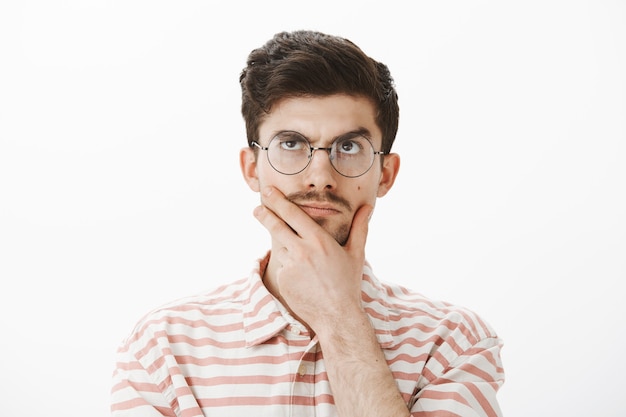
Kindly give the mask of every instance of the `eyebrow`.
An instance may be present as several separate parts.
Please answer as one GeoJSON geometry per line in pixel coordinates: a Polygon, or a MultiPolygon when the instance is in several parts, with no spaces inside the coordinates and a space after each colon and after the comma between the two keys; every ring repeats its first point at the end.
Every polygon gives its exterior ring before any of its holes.
{"type": "MultiPolygon", "coordinates": [[[[363,136],[369,140],[372,140],[371,136],[371,132],[367,128],[363,127],[359,127],[359,128],[345,132],[337,136],[333,137],[330,143],[332,143],[338,139],[349,135],[356,136],[363,136]]],[[[305,138],[308,142],[312,144],[316,143],[316,141],[312,141],[309,137],[296,130],[286,129],[284,130],[280,130],[274,133],[272,138],[282,134],[295,133],[305,138]]]]}

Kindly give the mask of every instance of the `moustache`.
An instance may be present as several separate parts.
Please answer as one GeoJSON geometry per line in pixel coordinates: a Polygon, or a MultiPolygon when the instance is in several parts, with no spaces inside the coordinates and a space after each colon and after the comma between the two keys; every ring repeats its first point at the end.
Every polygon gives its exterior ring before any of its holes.
{"type": "Polygon", "coordinates": [[[337,204],[341,206],[348,211],[352,211],[351,205],[348,201],[337,195],[331,192],[305,191],[307,192],[298,192],[292,193],[286,196],[288,200],[295,203],[305,201],[330,202],[337,204]]]}

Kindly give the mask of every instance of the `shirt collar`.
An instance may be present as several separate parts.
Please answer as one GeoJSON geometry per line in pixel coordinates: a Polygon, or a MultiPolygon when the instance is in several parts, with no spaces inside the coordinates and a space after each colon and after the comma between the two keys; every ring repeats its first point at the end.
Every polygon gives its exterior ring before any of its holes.
{"type": "Polygon", "coordinates": [[[361,294],[364,308],[369,317],[376,334],[379,343],[382,348],[390,348],[394,346],[395,342],[392,334],[391,323],[389,313],[391,310],[391,305],[388,299],[388,295],[384,285],[377,279],[373,273],[371,266],[366,262],[363,272],[363,277],[361,286],[362,290],[361,294]]]}
{"type": "Polygon", "coordinates": [[[278,302],[267,289],[262,280],[265,269],[269,260],[270,252],[268,252],[265,257],[256,262],[248,280],[247,296],[243,300],[243,322],[247,347],[258,345],[268,340],[277,334],[289,325],[285,315],[278,306],[278,302]]]}
{"type": "MultiPolygon", "coordinates": [[[[262,280],[270,255],[269,251],[264,258],[257,260],[250,274],[248,281],[248,287],[243,298],[243,323],[247,347],[262,344],[279,333],[291,324],[301,326],[266,288],[262,280]]],[[[368,263],[365,263],[362,284],[362,294],[363,306],[375,330],[378,341],[382,348],[388,348],[393,347],[394,343],[390,326],[389,313],[389,305],[386,292],[381,284],[375,277],[368,263]]]]}

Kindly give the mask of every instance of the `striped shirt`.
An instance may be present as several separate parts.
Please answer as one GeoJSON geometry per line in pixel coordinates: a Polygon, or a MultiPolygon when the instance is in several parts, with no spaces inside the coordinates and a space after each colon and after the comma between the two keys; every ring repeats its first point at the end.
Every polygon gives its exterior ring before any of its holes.
{"type": "MultiPolygon", "coordinates": [[[[157,309],[143,318],[119,348],[111,395],[111,416],[247,417],[318,416],[337,416],[322,353],[315,337],[311,339],[306,328],[292,317],[264,286],[261,277],[269,257],[257,262],[249,277],[222,287],[208,294],[187,298],[157,309]]],[[[383,283],[375,278],[370,267],[366,263],[362,283],[362,301],[397,385],[413,416],[502,416],[495,395],[505,380],[500,355],[502,343],[490,326],[469,310],[441,302],[435,302],[404,288],[383,283]]]]}

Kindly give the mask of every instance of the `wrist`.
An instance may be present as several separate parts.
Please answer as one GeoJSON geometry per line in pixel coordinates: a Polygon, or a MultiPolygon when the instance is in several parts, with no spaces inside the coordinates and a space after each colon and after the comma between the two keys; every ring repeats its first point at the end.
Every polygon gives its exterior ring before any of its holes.
{"type": "Polygon", "coordinates": [[[335,349],[348,352],[352,349],[356,349],[363,344],[363,341],[369,339],[375,340],[376,338],[374,329],[366,312],[360,306],[356,307],[343,308],[340,313],[325,319],[316,326],[315,331],[321,346],[330,349],[335,349]]]}

